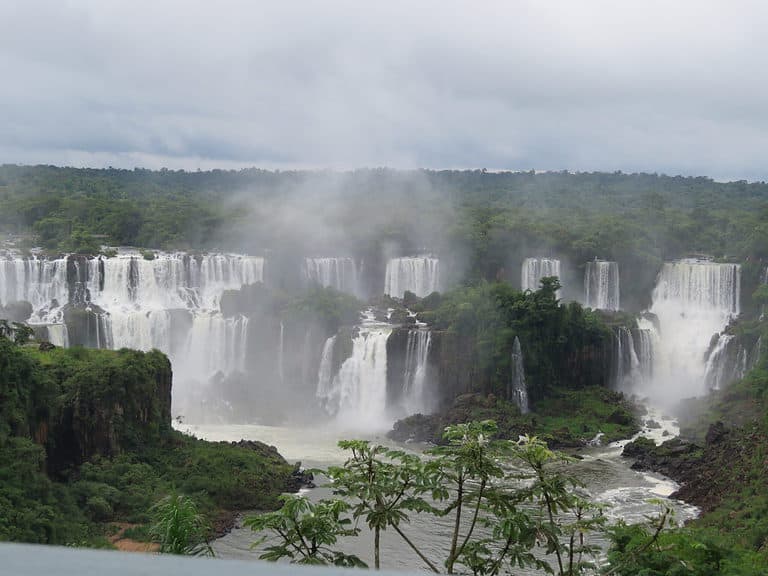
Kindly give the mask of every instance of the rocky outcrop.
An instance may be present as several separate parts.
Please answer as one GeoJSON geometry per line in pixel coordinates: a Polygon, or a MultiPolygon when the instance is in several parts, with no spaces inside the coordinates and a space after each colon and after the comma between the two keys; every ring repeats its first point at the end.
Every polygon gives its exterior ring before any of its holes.
{"type": "Polygon", "coordinates": [[[700,507],[705,512],[717,507],[722,501],[748,486],[757,483],[757,492],[767,490],[768,462],[759,456],[768,444],[765,432],[758,426],[743,428],[729,428],[721,422],[716,422],[709,427],[703,446],[677,438],[669,440],[658,446],[650,440],[641,438],[627,445],[623,455],[635,459],[633,469],[648,470],[663,474],[680,483],[682,487],[671,496],[681,499],[700,507]]]}
{"type": "Polygon", "coordinates": [[[24,322],[29,319],[33,312],[33,307],[29,302],[23,301],[13,301],[15,302],[10,302],[4,306],[0,306],[0,318],[12,322],[24,322]]]}

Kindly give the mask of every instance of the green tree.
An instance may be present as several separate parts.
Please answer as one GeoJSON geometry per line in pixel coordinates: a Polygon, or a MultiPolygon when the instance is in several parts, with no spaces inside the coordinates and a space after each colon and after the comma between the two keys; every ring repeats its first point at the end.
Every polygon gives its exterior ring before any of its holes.
{"type": "MultiPolygon", "coordinates": [[[[324,500],[314,503],[301,496],[293,495],[282,495],[283,507],[274,512],[247,517],[243,524],[255,531],[270,531],[278,539],[260,555],[261,559],[276,561],[286,557],[296,564],[332,565],[350,567],[368,567],[356,556],[347,554],[332,548],[340,537],[357,536],[359,529],[351,527],[351,520],[345,516],[351,506],[342,500],[324,500]]],[[[269,537],[265,535],[253,545],[256,546],[266,542],[269,537]]]]}
{"type": "Polygon", "coordinates": [[[198,512],[197,506],[192,498],[176,493],[172,493],[159,501],[152,507],[153,523],[149,531],[150,535],[160,544],[161,553],[184,555],[215,555],[207,539],[208,526],[203,515],[198,512]]]}

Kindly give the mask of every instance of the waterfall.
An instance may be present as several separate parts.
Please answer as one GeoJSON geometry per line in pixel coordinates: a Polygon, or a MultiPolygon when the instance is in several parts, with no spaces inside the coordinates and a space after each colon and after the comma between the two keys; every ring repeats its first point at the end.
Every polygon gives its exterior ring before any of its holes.
{"type": "Polygon", "coordinates": [[[332,258],[305,258],[304,275],[307,281],[354,295],[359,295],[358,273],[355,261],[348,257],[336,257],[332,258]]]}
{"type": "Polygon", "coordinates": [[[740,266],[736,264],[726,264],[690,259],[664,264],[659,274],[652,298],[651,312],[657,316],[659,324],[659,347],[654,359],[654,378],[649,390],[643,391],[659,400],[675,401],[685,397],[701,395],[707,390],[705,355],[713,336],[723,330],[732,318],[739,314],[740,266]]]}
{"type": "Polygon", "coordinates": [[[337,401],[334,397],[334,392],[332,387],[333,379],[333,356],[336,339],[336,335],[330,337],[325,341],[322,352],[318,373],[318,382],[316,391],[316,395],[323,405],[333,404],[337,401]]]}
{"type": "Polygon", "coordinates": [[[61,323],[61,309],[69,300],[69,289],[67,281],[67,262],[65,257],[53,260],[40,259],[36,257],[29,258],[0,259],[0,306],[5,306],[12,302],[27,301],[32,305],[33,314],[29,321],[34,324],[53,323],[61,323]]]}
{"type": "Polygon", "coordinates": [[[427,388],[428,384],[428,357],[431,344],[431,331],[427,329],[413,329],[408,331],[406,351],[404,382],[404,404],[408,414],[421,413],[428,413],[432,408],[427,388]]]}
{"type": "Polygon", "coordinates": [[[612,311],[620,310],[620,289],[618,264],[614,262],[595,260],[586,264],[585,275],[585,305],[589,308],[612,311]]]}
{"type": "Polygon", "coordinates": [[[751,350],[747,350],[740,338],[730,334],[719,334],[707,353],[705,369],[705,383],[707,390],[719,390],[731,383],[742,378],[756,365],[760,355],[761,339],[757,340],[751,350]]]}
{"type": "Polygon", "coordinates": [[[639,370],[640,384],[644,386],[647,383],[651,381],[654,375],[654,358],[655,350],[658,346],[658,333],[653,323],[643,317],[637,319],[637,340],[635,343],[635,350],[639,365],[639,370]]]}
{"type": "Polygon", "coordinates": [[[69,340],[67,328],[66,324],[51,324],[47,326],[47,338],[50,343],[56,346],[65,347],[69,347],[69,340]]]}
{"type": "Polygon", "coordinates": [[[613,388],[619,390],[628,392],[633,390],[635,386],[642,378],[641,363],[637,353],[635,340],[631,330],[625,326],[617,327],[614,337],[616,349],[615,354],[612,378],[613,382],[613,388]]]}
{"type": "MultiPolygon", "coordinates": [[[[225,318],[220,311],[219,303],[223,292],[264,281],[264,258],[234,254],[215,254],[195,255],[155,252],[151,260],[136,251],[121,249],[116,256],[89,258],[74,256],[50,260],[35,257],[0,259],[0,305],[19,300],[29,301],[34,309],[30,324],[47,325],[47,336],[54,344],[67,346],[70,342],[101,348],[150,350],[156,347],[170,356],[174,369],[174,399],[190,405],[188,396],[193,382],[205,383],[214,375],[242,372],[246,365],[248,319],[244,317],[225,318]],[[77,326],[77,332],[62,323],[68,315],[77,326]],[[174,322],[181,310],[183,321],[174,322]]],[[[201,384],[193,392],[200,392],[201,384]]]]}
{"type": "MultiPolygon", "coordinates": [[[[528,290],[535,291],[540,288],[540,280],[544,277],[556,277],[560,278],[561,272],[560,273],[561,264],[560,260],[547,258],[527,258],[523,261],[521,276],[521,290],[524,291],[528,290]]],[[[560,290],[556,295],[560,298],[560,290]]]]}
{"type": "Polygon", "coordinates": [[[195,257],[178,253],[157,253],[153,260],[147,260],[139,255],[129,252],[112,258],[97,258],[89,260],[88,285],[91,301],[107,310],[114,306],[149,309],[171,309],[178,308],[216,310],[219,306],[219,299],[225,290],[235,290],[247,285],[263,282],[264,258],[225,254],[215,254],[195,257]]]}
{"type": "Polygon", "coordinates": [[[328,413],[335,416],[337,422],[342,426],[357,429],[385,429],[390,423],[387,414],[387,355],[386,344],[391,331],[389,325],[377,323],[374,319],[372,311],[368,311],[353,340],[352,354],[341,366],[338,372],[333,378],[330,385],[318,397],[328,413]]]}
{"type": "Polygon", "coordinates": [[[410,291],[420,298],[440,290],[440,278],[439,259],[427,256],[412,257],[395,258],[388,261],[386,268],[384,293],[393,297],[402,298],[405,292],[410,291]]]}
{"type": "Polygon", "coordinates": [[[524,361],[519,338],[516,336],[513,343],[513,347],[511,357],[511,376],[508,390],[507,391],[507,397],[519,407],[521,413],[525,414],[529,412],[529,408],[527,387],[524,370],[524,361]]]}
{"type": "Polygon", "coordinates": [[[226,375],[236,372],[243,372],[245,368],[248,328],[248,318],[244,316],[225,318],[219,314],[210,312],[195,315],[181,356],[184,360],[177,369],[183,379],[207,379],[219,372],[226,375]]]}

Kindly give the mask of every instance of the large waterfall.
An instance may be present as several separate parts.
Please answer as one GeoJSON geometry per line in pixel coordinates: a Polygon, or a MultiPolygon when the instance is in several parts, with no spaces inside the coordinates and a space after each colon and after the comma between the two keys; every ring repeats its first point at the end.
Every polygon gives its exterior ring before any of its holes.
{"type": "Polygon", "coordinates": [[[430,413],[433,408],[431,395],[428,389],[428,357],[431,344],[431,331],[423,328],[416,328],[408,331],[405,362],[404,387],[403,393],[405,407],[408,414],[421,413],[430,413]]]}
{"type": "Polygon", "coordinates": [[[736,264],[725,264],[691,259],[664,264],[658,278],[653,294],[651,311],[658,318],[660,343],[654,359],[654,380],[645,392],[658,400],[675,401],[685,397],[700,395],[707,391],[705,355],[713,337],[724,329],[732,318],[739,314],[740,266],[736,264]]]}
{"type": "Polygon", "coordinates": [[[409,291],[420,297],[426,296],[433,292],[440,290],[440,274],[439,259],[427,256],[395,258],[388,261],[386,268],[384,293],[394,297],[402,298],[405,292],[409,291]]]}
{"type": "Polygon", "coordinates": [[[596,260],[587,263],[585,271],[585,305],[589,308],[612,311],[620,310],[620,289],[618,264],[614,262],[596,260]]]}
{"type": "Polygon", "coordinates": [[[345,292],[356,296],[360,294],[357,265],[354,260],[348,257],[328,257],[324,258],[306,258],[304,265],[304,275],[306,280],[311,283],[315,283],[325,287],[331,287],[339,291],[345,292]]]}
{"type": "Polygon", "coordinates": [[[192,398],[215,373],[225,374],[245,370],[248,320],[241,316],[226,318],[220,313],[219,304],[223,292],[263,281],[264,258],[230,254],[211,254],[195,256],[177,253],[155,253],[151,260],[131,250],[121,250],[116,256],[89,258],[74,256],[52,260],[33,258],[0,259],[0,305],[24,299],[32,304],[33,312],[30,324],[46,324],[48,338],[57,345],[79,344],[107,348],[159,349],[169,355],[173,362],[175,377],[175,411],[188,410],[192,398]],[[76,325],[66,326],[69,317],[76,325]]]}
{"type": "Polygon", "coordinates": [[[520,342],[518,337],[516,336],[513,343],[513,349],[511,355],[511,375],[507,395],[508,399],[514,402],[519,408],[521,413],[525,414],[529,412],[528,394],[524,370],[524,360],[520,342]]]}
{"type": "Polygon", "coordinates": [[[522,264],[521,279],[521,291],[530,290],[535,291],[540,288],[540,280],[544,277],[556,277],[560,278],[561,272],[561,263],[559,259],[541,258],[526,258],[522,264]]]}
{"type": "Polygon", "coordinates": [[[386,428],[390,423],[387,411],[387,340],[391,332],[391,326],[379,323],[374,318],[373,311],[368,311],[358,329],[358,333],[353,339],[351,356],[344,361],[336,375],[330,377],[334,341],[330,338],[325,344],[318,377],[317,397],[330,415],[334,415],[339,424],[350,429],[365,429],[376,430],[386,428]]]}
{"type": "Polygon", "coordinates": [[[34,257],[25,258],[0,259],[0,306],[5,306],[13,302],[26,301],[32,305],[33,310],[32,323],[48,323],[61,322],[61,307],[69,301],[69,291],[67,279],[67,258],[48,260],[34,257]]]}

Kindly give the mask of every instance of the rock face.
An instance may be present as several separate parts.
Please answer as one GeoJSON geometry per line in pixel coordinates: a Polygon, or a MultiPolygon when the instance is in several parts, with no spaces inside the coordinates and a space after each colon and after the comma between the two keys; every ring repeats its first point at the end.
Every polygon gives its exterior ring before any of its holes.
{"type": "MultiPolygon", "coordinates": [[[[49,468],[55,470],[70,464],[77,465],[97,455],[112,457],[126,450],[134,450],[158,441],[163,433],[171,429],[171,399],[172,377],[171,364],[165,355],[156,351],[145,353],[124,350],[111,355],[111,361],[103,363],[99,370],[79,370],[75,373],[59,375],[59,385],[65,392],[65,399],[56,420],[49,424],[50,436],[48,444],[49,468]]],[[[59,349],[59,354],[67,352],[59,349]]]]}
{"type": "Polygon", "coordinates": [[[10,302],[5,306],[0,306],[0,319],[4,319],[13,322],[24,322],[29,319],[33,312],[33,307],[29,302],[23,301],[13,301],[15,302],[10,302]]]}
{"type": "MultiPolygon", "coordinates": [[[[729,429],[720,421],[710,426],[703,446],[675,438],[657,446],[650,440],[643,438],[636,440],[625,447],[623,455],[635,459],[632,468],[657,472],[668,476],[683,486],[671,496],[687,501],[702,508],[705,512],[714,508],[725,498],[747,485],[756,481],[751,467],[768,441],[759,428],[745,429],[729,429]]],[[[768,463],[763,462],[763,469],[758,480],[765,487],[768,463]]]]}
{"type": "Polygon", "coordinates": [[[158,351],[147,353],[125,350],[115,352],[57,348],[44,350],[15,347],[6,340],[0,339],[0,356],[7,371],[0,373],[0,398],[6,398],[0,411],[0,433],[7,431],[13,436],[25,436],[46,448],[48,473],[55,474],[84,462],[96,456],[116,456],[128,450],[138,450],[156,443],[171,429],[171,366],[167,357],[158,351]]]}
{"type": "MultiPolygon", "coordinates": [[[[437,374],[436,379],[439,384],[439,406],[444,409],[450,406],[454,398],[464,394],[474,393],[488,394],[492,392],[491,374],[481,369],[477,355],[477,347],[475,342],[451,331],[433,331],[429,359],[430,365],[434,366],[437,374]]],[[[611,383],[611,366],[614,353],[613,346],[613,339],[607,339],[603,345],[593,345],[585,346],[572,353],[562,356],[556,369],[567,387],[575,389],[590,386],[600,386],[609,387],[611,383]]],[[[526,364],[526,376],[534,385],[529,387],[533,403],[537,398],[537,385],[544,375],[537,373],[535,364],[529,368],[526,364]]]]}

